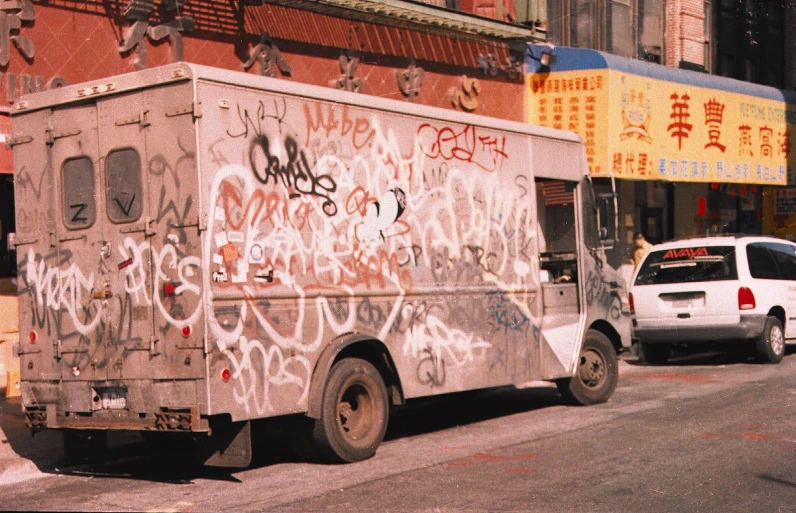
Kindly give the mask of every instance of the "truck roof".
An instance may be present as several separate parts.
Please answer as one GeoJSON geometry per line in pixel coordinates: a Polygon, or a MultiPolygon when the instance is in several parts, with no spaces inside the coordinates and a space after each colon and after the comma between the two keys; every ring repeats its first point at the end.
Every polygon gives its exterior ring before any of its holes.
{"type": "Polygon", "coordinates": [[[35,93],[23,96],[14,103],[11,112],[12,116],[47,108],[85,102],[101,97],[183,81],[208,81],[321,100],[354,105],[388,112],[421,116],[457,123],[480,126],[497,130],[573,142],[582,142],[576,133],[452,110],[335,89],[207,66],[184,62],[179,62],[161,66],[35,93]]]}

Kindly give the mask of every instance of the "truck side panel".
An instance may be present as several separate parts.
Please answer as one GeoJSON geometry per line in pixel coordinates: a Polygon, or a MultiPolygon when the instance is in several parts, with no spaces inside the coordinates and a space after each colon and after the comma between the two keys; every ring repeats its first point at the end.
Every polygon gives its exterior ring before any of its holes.
{"type": "Polygon", "coordinates": [[[198,82],[198,96],[204,107],[199,124],[203,203],[207,205],[208,229],[204,236],[204,257],[211,268],[205,276],[210,357],[210,412],[231,411],[237,419],[307,410],[308,390],[318,355],[329,344],[353,334],[384,342],[395,364],[406,398],[539,379],[540,308],[535,185],[530,166],[531,137],[481,128],[216,84],[198,82]],[[229,369],[230,382],[219,379],[229,369]]]}

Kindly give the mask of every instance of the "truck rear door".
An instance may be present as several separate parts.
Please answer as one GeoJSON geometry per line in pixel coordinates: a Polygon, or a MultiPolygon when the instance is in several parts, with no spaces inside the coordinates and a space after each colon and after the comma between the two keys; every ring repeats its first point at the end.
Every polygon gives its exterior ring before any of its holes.
{"type": "MultiPolygon", "coordinates": [[[[20,359],[22,378],[26,381],[45,380],[60,380],[61,367],[56,355],[59,341],[65,339],[70,329],[63,324],[58,292],[61,281],[61,257],[55,228],[60,222],[55,169],[60,169],[60,162],[56,165],[53,160],[52,148],[45,140],[45,129],[51,125],[51,112],[46,109],[19,116],[14,120],[13,135],[10,142],[17,150],[24,149],[25,158],[14,158],[17,247],[20,312],[20,359]]],[[[88,155],[88,161],[75,162],[75,170],[82,164],[93,165],[93,156],[88,155]]],[[[84,294],[75,294],[73,304],[82,303],[84,294]]],[[[86,113],[76,111],[75,116],[79,118],[86,113]]]]}
{"type": "Polygon", "coordinates": [[[191,83],[184,82],[135,92],[100,100],[98,106],[100,152],[105,163],[104,219],[105,239],[111,246],[111,256],[105,260],[111,296],[107,313],[109,322],[108,339],[114,368],[109,369],[109,378],[189,379],[204,376],[204,348],[202,332],[199,215],[199,203],[194,196],[196,189],[195,139],[191,83]]]}
{"type": "Polygon", "coordinates": [[[94,243],[100,247],[97,272],[101,278],[94,296],[102,300],[105,325],[103,335],[106,342],[108,355],[107,379],[139,379],[152,377],[152,359],[159,356],[153,325],[152,268],[150,247],[151,219],[148,184],[145,178],[146,152],[145,132],[148,120],[142,92],[136,91],[97,100],[97,107],[99,155],[103,165],[104,186],[98,195],[98,229],[92,233],[102,239],[94,243]]]}

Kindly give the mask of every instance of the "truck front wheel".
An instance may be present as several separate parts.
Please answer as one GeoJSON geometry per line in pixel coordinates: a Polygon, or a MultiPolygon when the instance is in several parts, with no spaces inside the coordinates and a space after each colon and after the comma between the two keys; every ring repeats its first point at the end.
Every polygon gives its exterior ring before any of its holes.
{"type": "Polygon", "coordinates": [[[356,358],[346,358],[336,363],[331,370],[323,393],[320,418],[315,421],[313,432],[313,438],[323,456],[332,461],[345,462],[359,461],[372,457],[385,435],[389,412],[389,402],[385,385],[377,369],[367,361],[356,358]]]}
{"type": "Polygon", "coordinates": [[[594,330],[588,330],[580,356],[577,370],[574,377],[558,380],[556,383],[560,392],[567,403],[579,405],[588,405],[606,402],[612,395],[617,385],[618,377],[618,365],[616,352],[609,339],[601,332],[594,330]]]}

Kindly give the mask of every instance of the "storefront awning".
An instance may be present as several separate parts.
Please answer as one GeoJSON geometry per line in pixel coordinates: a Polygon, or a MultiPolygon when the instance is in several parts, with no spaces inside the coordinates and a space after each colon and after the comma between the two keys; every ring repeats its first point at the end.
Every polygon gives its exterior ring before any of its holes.
{"type": "Polygon", "coordinates": [[[364,21],[375,21],[389,25],[415,28],[423,26],[430,28],[504,39],[538,39],[544,35],[533,28],[522,25],[502,22],[450,9],[402,0],[267,0],[267,2],[291,7],[344,16],[351,19],[360,19],[364,21]]]}
{"type": "Polygon", "coordinates": [[[526,122],[573,131],[583,137],[592,174],[639,180],[654,180],[785,185],[794,163],[793,145],[796,120],[796,93],[722,77],[622,58],[593,50],[559,47],[554,50],[555,58],[549,67],[541,66],[537,59],[544,47],[532,45],[528,61],[526,122]]]}

